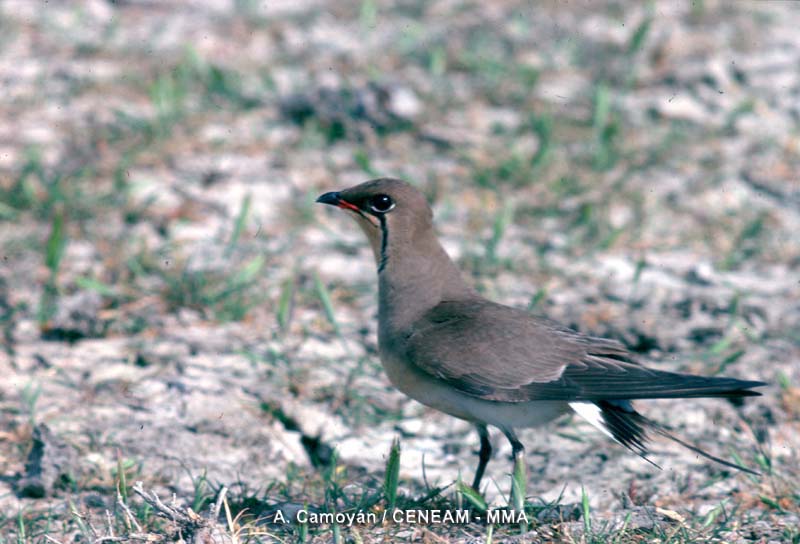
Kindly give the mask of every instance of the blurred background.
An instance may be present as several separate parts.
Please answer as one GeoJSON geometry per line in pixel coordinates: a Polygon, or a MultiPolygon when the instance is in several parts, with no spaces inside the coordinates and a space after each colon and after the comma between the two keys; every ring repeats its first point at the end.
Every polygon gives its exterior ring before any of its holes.
{"type": "MultiPolygon", "coordinates": [[[[430,197],[444,245],[484,295],[555,319],[582,331],[616,338],[657,368],[769,381],[765,396],[737,407],[723,401],[649,402],[642,411],[717,454],[763,471],[758,480],[714,466],[671,444],[654,444],[659,471],[574,419],[522,435],[529,452],[529,495],[544,502],[574,503],[585,497],[597,519],[614,521],[653,506],[676,514],[636,528],[608,526],[606,538],[743,539],[797,541],[800,503],[800,242],[800,8],[791,2],[549,2],[164,0],[0,1],[0,486],[0,542],[96,540],[107,523],[123,533],[133,526],[115,503],[120,488],[143,533],[163,535],[172,530],[128,490],[135,480],[200,512],[227,486],[233,511],[265,516],[282,505],[311,503],[323,509],[378,508],[391,438],[401,436],[400,495],[411,505],[454,504],[454,488],[432,493],[475,470],[477,438],[466,425],[409,401],[390,387],[376,358],[376,277],[370,249],[350,219],[313,203],[317,195],[384,175],[406,179],[430,197]]],[[[509,486],[507,446],[499,438],[486,499],[502,505],[509,486]]],[[[446,542],[483,537],[485,526],[426,528],[446,542]]],[[[417,527],[363,528],[361,538],[424,538],[417,527]]],[[[543,522],[538,536],[568,535],[571,525],[543,522]]],[[[303,536],[303,529],[271,527],[279,539],[303,536]]],[[[241,518],[253,540],[264,526],[241,518]]],[[[330,528],[315,528],[309,537],[328,541],[330,528]]]]}

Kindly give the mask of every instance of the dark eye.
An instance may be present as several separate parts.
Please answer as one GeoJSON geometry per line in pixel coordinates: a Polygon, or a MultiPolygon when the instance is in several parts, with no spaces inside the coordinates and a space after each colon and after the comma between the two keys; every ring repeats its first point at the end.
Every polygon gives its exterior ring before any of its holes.
{"type": "Polygon", "coordinates": [[[370,198],[368,202],[369,207],[373,212],[380,213],[384,213],[388,212],[394,208],[395,203],[390,196],[384,194],[380,194],[370,198]]]}

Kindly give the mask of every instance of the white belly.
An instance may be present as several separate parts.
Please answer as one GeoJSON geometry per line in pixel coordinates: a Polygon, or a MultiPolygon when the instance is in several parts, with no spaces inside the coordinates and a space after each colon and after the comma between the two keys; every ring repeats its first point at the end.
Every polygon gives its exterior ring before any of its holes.
{"type": "Polygon", "coordinates": [[[458,418],[474,422],[480,422],[503,429],[508,429],[534,427],[546,424],[569,410],[569,404],[561,401],[537,401],[514,403],[489,401],[468,395],[448,386],[442,381],[409,364],[403,362],[389,354],[381,352],[381,360],[391,382],[403,393],[423,404],[458,418]]]}

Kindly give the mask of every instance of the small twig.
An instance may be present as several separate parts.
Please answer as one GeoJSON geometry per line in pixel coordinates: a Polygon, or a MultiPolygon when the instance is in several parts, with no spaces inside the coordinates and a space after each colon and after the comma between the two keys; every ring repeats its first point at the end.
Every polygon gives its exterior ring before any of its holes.
{"type": "Polygon", "coordinates": [[[151,533],[133,533],[126,536],[102,537],[91,542],[91,544],[101,544],[119,542],[141,541],[144,542],[153,542],[158,541],[158,536],[151,533]]]}
{"type": "Polygon", "coordinates": [[[113,537],[114,537],[114,533],[112,516],[110,511],[106,508],[106,514],[107,530],[108,536],[113,537]]]}
{"type": "Polygon", "coordinates": [[[125,516],[125,520],[129,531],[130,531],[131,527],[135,527],[136,531],[141,532],[142,528],[134,516],[129,507],[125,502],[121,494],[118,489],[117,496],[117,503],[124,512],[125,516]]]}
{"type": "Polygon", "coordinates": [[[137,482],[131,489],[155,510],[157,514],[170,520],[178,525],[179,535],[189,543],[207,542],[216,525],[216,521],[206,519],[194,512],[189,508],[182,508],[177,503],[177,499],[173,496],[173,505],[166,505],[159,498],[155,492],[146,492],[143,488],[142,482],[137,482]]]}
{"type": "Polygon", "coordinates": [[[72,515],[79,521],[79,525],[83,524],[91,533],[92,538],[95,539],[99,538],[99,534],[89,519],[85,515],[81,513],[73,506],[72,509],[72,515]]]}
{"type": "Polygon", "coordinates": [[[235,526],[235,520],[231,516],[231,512],[227,501],[225,499],[223,502],[225,508],[226,518],[228,525],[228,529],[229,529],[233,544],[239,544],[238,536],[238,532],[235,526]]]}
{"type": "Polygon", "coordinates": [[[48,535],[44,535],[44,538],[54,544],[63,544],[58,540],[48,535]]]}
{"type": "Polygon", "coordinates": [[[198,526],[202,522],[202,518],[193,512],[185,513],[179,509],[167,505],[162,502],[155,492],[148,494],[143,488],[141,482],[137,482],[132,489],[136,493],[159,513],[163,516],[183,525],[198,526]]]}

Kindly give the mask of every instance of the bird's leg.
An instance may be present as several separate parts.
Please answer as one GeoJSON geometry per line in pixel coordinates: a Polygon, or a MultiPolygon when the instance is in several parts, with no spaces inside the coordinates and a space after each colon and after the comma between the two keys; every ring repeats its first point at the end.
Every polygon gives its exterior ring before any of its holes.
{"type": "MultiPolygon", "coordinates": [[[[524,506],[526,494],[527,480],[527,476],[525,460],[525,452],[523,444],[519,441],[512,429],[504,429],[503,431],[512,446],[512,452],[514,459],[514,466],[512,474],[511,503],[514,509],[519,512],[524,512],[524,506]]],[[[527,527],[520,527],[523,531],[527,531],[527,527]]]]}
{"type": "Polygon", "coordinates": [[[479,487],[487,465],[491,457],[492,449],[488,431],[486,425],[482,424],[476,424],[476,429],[480,438],[479,463],[473,481],[472,488],[479,493],[479,487]]]}

